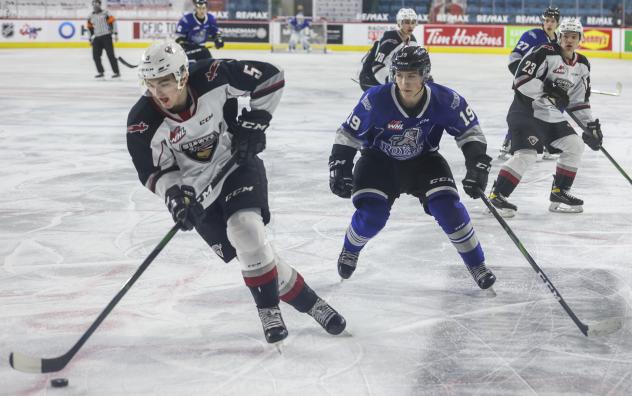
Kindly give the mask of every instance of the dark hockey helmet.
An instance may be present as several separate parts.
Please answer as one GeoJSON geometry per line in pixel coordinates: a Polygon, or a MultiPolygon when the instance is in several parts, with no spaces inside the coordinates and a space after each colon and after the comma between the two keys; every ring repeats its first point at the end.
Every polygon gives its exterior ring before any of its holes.
{"type": "Polygon", "coordinates": [[[196,7],[207,6],[207,0],[193,0],[193,2],[196,7]]]}
{"type": "Polygon", "coordinates": [[[395,81],[395,75],[397,71],[417,71],[423,77],[424,81],[427,80],[431,70],[431,64],[428,52],[425,48],[418,46],[406,46],[402,48],[393,56],[390,71],[391,81],[395,81]]]}
{"type": "Polygon", "coordinates": [[[542,16],[542,20],[543,20],[547,17],[551,17],[555,19],[558,24],[559,24],[560,20],[560,12],[559,8],[555,7],[549,7],[543,12],[542,16]]]}

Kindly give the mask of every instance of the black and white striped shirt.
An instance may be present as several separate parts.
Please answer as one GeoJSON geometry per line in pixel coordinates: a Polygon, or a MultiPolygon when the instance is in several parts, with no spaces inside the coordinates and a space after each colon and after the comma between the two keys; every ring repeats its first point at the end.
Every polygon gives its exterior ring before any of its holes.
{"type": "Polygon", "coordinates": [[[110,34],[117,34],[117,30],[115,20],[116,19],[106,11],[101,10],[100,12],[93,12],[88,19],[87,26],[93,36],[98,37],[110,34]]]}

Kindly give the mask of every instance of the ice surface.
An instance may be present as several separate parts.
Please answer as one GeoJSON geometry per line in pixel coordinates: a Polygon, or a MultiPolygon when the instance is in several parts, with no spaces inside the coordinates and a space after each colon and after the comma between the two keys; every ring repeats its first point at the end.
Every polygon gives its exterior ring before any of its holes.
{"type": "MultiPolygon", "coordinates": [[[[282,306],[290,333],[281,355],[265,343],[256,311],[236,263],[221,263],[195,233],[178,233],[63,372],[52,374],[25,374],[9,368],[8,353],[17,351],[38,357],[54,357],[68,351],[173,224],[162,202],[140,185],[125,146],[126,114],[141,92],[133,70],[123,68],[122,81],[93,81],[94,69],[89,49],[55,50],[2,50],[0,58],[0,395],[10,395],[418,395],[632,395],[632,343],[630,323],[609,336],[584,338],[493,217],[485,213],[483,203],[464,197],[491,268],[498,275],[495,298],[477,288],[442,231],[411,196],[397,200],[387,227],[363,250],[357,270],[351,279],[340,284],[335,265],[353,205],[329,193],[327,161],[334,133],[359,98],[360,90],[354,81],[361,53],[299,54],[217,51],[218,56],[273,61],[286,69],[286,92],[268,133],[267,165],[273,217],[268,232],[281,256],[301,271],[311,286],[348,318],[348,335],[328,336],[310,317],[282,306]],[[50,389],[50,378],[69,377],[67,389],[50,389]]],[[[512,196],[520,211],[508,223],[581,320],[589,324],[631,313],[632,187],[601,154],[587,150],[573,192],[585,200],[585,214],[553,214],[546,211],[554,162],[538,161],[512,196]]],[[[495,157],[506,130],[505,116],[512,94],[504,56],[432,54],[434,79],[462,93],[477,113],[488,139],[490,154],[495,157]]],[[[610,92],[620,80],[625,87],[621,97],[592,95],[593,112],[602,121],[606,149],[632,174],[632,63],[623,61],[592,59],[593,87],[610,92]]],[[[462,155],[447,135],[441,149],[459,180],[465,175],[462,155]]],[[[130,49],[117,52],[134,63],[142,50],[130,49]]],[[[495,159],[490,184],[500,165],[495,159]]]]}

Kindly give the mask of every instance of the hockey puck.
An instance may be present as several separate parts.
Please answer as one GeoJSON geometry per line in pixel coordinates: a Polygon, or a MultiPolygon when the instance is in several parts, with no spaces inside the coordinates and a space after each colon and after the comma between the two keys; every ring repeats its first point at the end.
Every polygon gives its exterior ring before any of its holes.
{"type": "Polygon", "coordinates": [[[56,388],[65,387],[69,384],[68,379],[64,378],[56,378],[51,380],[51,385],[56,388]]]}

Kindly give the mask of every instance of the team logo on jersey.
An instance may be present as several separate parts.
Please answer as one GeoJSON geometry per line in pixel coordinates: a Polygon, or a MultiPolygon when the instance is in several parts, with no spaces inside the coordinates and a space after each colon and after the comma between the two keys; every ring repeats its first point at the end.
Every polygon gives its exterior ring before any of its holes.
{"type": "Polygon", "coordinates": [[[365,110],[370,111],[372,108],[372,106],[369,100],[368,96],[365,95],[362,99],[361,102],[365,110]]]}
{"type": "Polygon", "coordinates": [[[565,74],[566,69],[564,65],[562,63],[559,67],[552,71],[552,73],[561,74],[565,74]]]}
{"type": "Polygon", "coordinates": [[[219,132],[212,132],[212,133],[181,145],[181,149],[187,156],[193,160],[201,162],[209,162],[212,158],[216,148],[219,138],[219,132]]]}
{"type": "Polygon", "coordinates": [[[221,60],[215,60],[211,65],[209,68],[209,71],[205,73],[205,77],[206,76],[208,81],[210,82],[214,80],[217,76],[217,69],[218,69],[221,62],[221,60]]]}
{"type": "Polygon", "coordinates": [[[555,84],[565,91],[568,91],[574,84],[570,81],[566,79],[556,79],[555,82],[555,84]]]}
{"type": "Polygon", "coordinates": [[[404,127],[403,121],[399,120],[391,120],[387,125],[387,129],[392,130],[396,130],[400,131],[403,130],[403,125],[404,127]]]}
{"type": "Polygon", "coordinates": [[[380,149],[392,157],[399,160],[403,160],[411,158],[419,154],[423,149],[423,143],[420,139],[422,132],[420,128],[409,128],[402,133],[393,135],[386,141],[380,141],[380,149]]]}
{"type": "Polygon", "coordinates": [[[141,121],[141,122],[137,124],[129,125],[127,128],[127,132],[130,133],[141,133],[145,132],[148,128],[148,124],[145,123],[141,121]]]}
{"type": "Polygon", "coordinates": [[[535,146],[539,141],[539,139],[535,136],[529,136],[527,139],[532,146],[535,146]]]}
{"type": "Polygon", "coordinates": [[[186,135],[186,131],[184,127],[180,126],[176,126],[175,128],[170,131],[169,140],[171,144],[174,144],[180,141],[186,135]]]}
{"type": "Polygon", "coordinates": [[[223,259],[224,257],[224,256],[221,243],[219,243],[211,246],[211,248],[219,257],[223,259]]]}
{"type": "Polygon", "coordinates": [[[453,92],[453,99],[451,105],[451,109],[453,109],[453,110],[458,108],[460,104],[460,96],[455,92],[453,92]]]}

